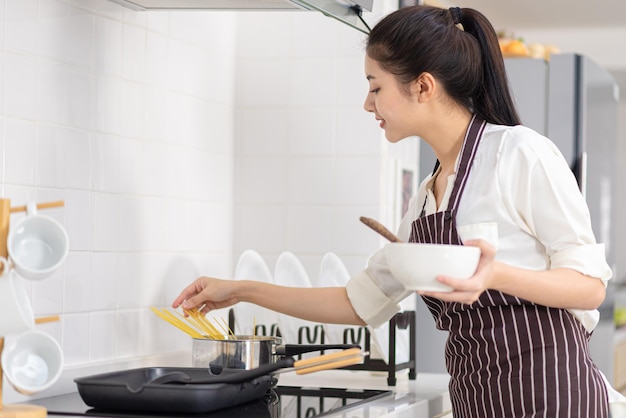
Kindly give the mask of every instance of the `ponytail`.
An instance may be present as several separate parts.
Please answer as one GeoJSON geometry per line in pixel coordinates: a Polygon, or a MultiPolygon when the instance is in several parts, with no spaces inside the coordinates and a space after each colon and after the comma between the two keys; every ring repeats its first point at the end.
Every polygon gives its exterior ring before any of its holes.
{"type": "Polygon", "coordinates": [[[497,36],[491,24],[482,13],[470,8],[463,8],[461,12],[460,22],[463,26],[464,31],[475,37],[478,41],[482,57],[483,78],[484,88],[478,90],[474,102],[475,111],[486,120],[493,120],[496,124],[509,125],[519,125],[521,123],[510,92],[504,62],[499,45],[497,36]]]}
{"type": "Polygon", "coordinates": [[[429,6],[412,6],[400,9],[385,17],[372,29],[367,42],[367,54],[383,68],[396,76],[400,82],[406,85],[424,72],[429,72],[441,83],[450,97],[457,102],[490,123],[505,125],[519,125],[520,121],[510,93],[503,60],[495,31],[487,19],[478,11],[468,8],[455,8],[445,9],[429,6]]]}

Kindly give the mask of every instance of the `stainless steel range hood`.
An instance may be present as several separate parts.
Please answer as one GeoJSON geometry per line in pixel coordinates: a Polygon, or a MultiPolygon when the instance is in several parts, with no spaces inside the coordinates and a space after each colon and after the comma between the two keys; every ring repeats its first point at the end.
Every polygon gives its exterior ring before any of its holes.
{"type": "Polygon", "coordinates": [[[362,10],[372,11],[373,0],[111,0],[111,1],[136,10],[241,10],[257,11],[266,10],[316,10],[329,17],[334,18],[364,33],[369,33],[369,28],[362,16],[362,10]]]}

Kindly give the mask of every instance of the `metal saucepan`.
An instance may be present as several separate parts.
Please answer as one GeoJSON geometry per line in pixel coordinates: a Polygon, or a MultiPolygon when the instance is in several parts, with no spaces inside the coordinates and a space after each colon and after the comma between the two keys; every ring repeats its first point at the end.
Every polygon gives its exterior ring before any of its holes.
{"type": "Polygon", "coordinates": [[[281,338],[268,336],[234,336],[224,339],[193,339],[192,356],[192,366],[202,368],[212,368],[218,372],[223,369],[254,369],[264,365],[273,364],[285,356],[293,356],[309,352],[339,349],[360,348],[360,345],[350,344],[317,345],[281,344],[281,338]]]}

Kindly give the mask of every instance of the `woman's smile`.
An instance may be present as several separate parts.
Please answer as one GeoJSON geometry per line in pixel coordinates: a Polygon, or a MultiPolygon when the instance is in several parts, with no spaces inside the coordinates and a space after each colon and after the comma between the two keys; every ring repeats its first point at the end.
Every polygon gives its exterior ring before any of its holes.
{"type": "Polygon", "coordinates": [[[414,134],[413,124],[411,123],[415,120],[414,105],[414,101],[403,91],[399,82],[393,74],[381,68],[378,62],[366,56],[365,61],[365,69],[366,77],[370,85],[365,101],[364,106],[365,110],[372,113],[378,123],[380,128],[385,130],[385,135],[390,142],[397,142],[402,139],[414,134]]]}

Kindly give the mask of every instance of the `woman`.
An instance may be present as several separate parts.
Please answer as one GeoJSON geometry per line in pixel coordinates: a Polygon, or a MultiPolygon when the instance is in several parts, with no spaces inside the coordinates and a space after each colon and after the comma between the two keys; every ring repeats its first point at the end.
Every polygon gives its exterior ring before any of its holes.
{"type": "MultiPolygon", "coordinates": [[[[509,91],[496,33],[485,17],[471,8],[442,9],[424,6],[406,7],[387,16],[374,28],[368,38],[365,71],[370,87],[364,107],[375,115],[389,142],[394,143],[411,136],[419,136],[432,148],[438,160],[432,175],[421,184],[397,232],[406,241],[479,246],[482,255],[476,274],[467,282],[441,276],[437,279],[455,290],[448,293],[420,292],[435,319],[436,327],[450,332],[445,351],[454,417],[608,417],[608,387],[589,356],[588,341],[598,319],[597,307],[602,303],[611,271],[605,260],[604,246],[595,242],[587,207],[569,167],[555,146],[546,138],[521,125],[509,91]]],[[[202,276],[182,292],[172,306],[203,307],[204,311],[229,306],[240,301],[252,302],[280,312],[318,322],[381,325],[397,312],[399,302],[410,294],[390,275],[383,250],[371,255],[367,268],[348,282],[346,288],[297,289],[280,287],[252,281],[224,281],[202,276]]]]}

